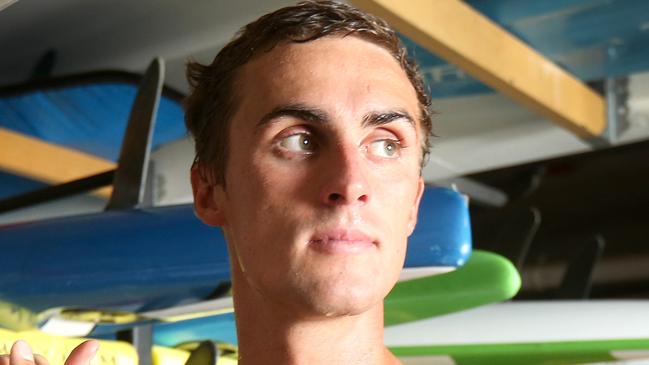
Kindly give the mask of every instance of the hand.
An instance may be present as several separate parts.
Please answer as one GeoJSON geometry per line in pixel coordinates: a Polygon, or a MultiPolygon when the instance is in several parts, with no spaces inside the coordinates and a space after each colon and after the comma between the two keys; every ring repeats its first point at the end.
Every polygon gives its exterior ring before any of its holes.
{"type": "MultiPolygon", "coordinates": [[[[30,347],[25,341],[20,340],[15,342],[9,355],[0,355],[0,365],[49,365],[48,359],[38,354],[34,355],[30,347]]],[[[82,343],[72,350],[65,362],[65,365],[88,365],[91,359],[93,358],[99,347],[99,343],[93,340],[89,340],[82,343]]]]}

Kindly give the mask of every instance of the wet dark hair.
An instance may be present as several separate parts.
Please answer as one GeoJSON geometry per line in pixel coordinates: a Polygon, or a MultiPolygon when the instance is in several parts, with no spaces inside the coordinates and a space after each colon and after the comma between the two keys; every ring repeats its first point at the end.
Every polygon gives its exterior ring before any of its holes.
{"type": "Polygon", "coordinates": [[[420,126],[424,135],[422,146],[422,164],[426,159],[430,146],[432,127],[429,97],[415,63],[407,57],[406,50],[393,29],[383,20],[342,3],[331,1],[306,1],[293,6],[286,7],[265,15],[242,28],[234,37],[216,56],[211,64],[205,65],[195,62],[189,62],[187,66],[187,77],[192,91],[184,101],[186,126],[195,140],[195,164],[199,162],[208,169],[215,183],[225,184],[225,170],[228,157],[228,137],[231,118],[237,107],[235,83],[239,69],[257,55],[270,50],[281,42],[292,42],[303,43],[329,36],[354,36],[380,46],[388,51],[399,63],[409,79],[416,92],[420,108],[420,126]]]}

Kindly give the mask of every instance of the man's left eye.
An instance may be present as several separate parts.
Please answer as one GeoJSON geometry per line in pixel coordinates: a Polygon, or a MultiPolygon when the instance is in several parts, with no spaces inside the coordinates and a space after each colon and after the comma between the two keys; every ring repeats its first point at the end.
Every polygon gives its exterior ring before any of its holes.
{"type": "Polygon", "coordinates": [[[374,141],[369,144],[369,152],[374,155],[380,157],[387,158],[391,158],[398,157],[401,147],[399,140],[385,139],[381,140],[374,141]]]}

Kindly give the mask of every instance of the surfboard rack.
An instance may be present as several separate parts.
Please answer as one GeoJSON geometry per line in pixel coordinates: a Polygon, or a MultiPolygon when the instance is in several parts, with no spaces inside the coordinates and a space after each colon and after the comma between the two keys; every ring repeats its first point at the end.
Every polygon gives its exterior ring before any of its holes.
{"type": "Polygon", "coordinates": [[[603,235],[597,234],[584,241],[579,249],[573,256],[569,262],[568,266],[556,295],[556,299],[561,299],[565,300],[574,299],[587,299],[590,295],[593,273],[598,262],[603,253],[606,243],[603,235]]]}
{"type": "Polygon", "coordinates": [[[138,357],[138,365],[152,365],[153,334],[153,326],[150,322],[145,324],[141,324],[137,326],[117,332],[116,337],[117,340],[128,342],[134,347],[138,357]]]}

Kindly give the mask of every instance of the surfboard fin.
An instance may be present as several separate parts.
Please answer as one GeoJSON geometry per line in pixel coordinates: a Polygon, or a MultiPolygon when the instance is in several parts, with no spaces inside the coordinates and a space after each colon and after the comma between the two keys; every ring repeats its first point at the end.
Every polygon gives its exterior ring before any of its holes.
{"type": "Polygon", "coordinates": [[[150,64],[142,80],[132,107],[119,158],[113,181],[113,191],[105,210],[112,210],[129,209],[141,206],[145,197],[146,175],[149,162],[153,131],[163,86],[164,74],[164,61],[160,58],[155,58],[150,64]]]}

